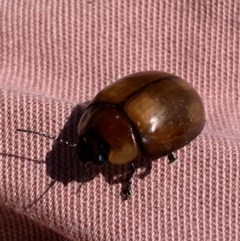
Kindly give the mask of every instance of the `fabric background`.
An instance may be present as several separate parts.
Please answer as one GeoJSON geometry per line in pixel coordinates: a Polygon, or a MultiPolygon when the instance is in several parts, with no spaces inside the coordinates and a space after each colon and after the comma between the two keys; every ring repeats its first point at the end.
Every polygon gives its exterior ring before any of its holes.
{"type": "Polygon", "coordinates": [[[240,82],[240,1],[196,0],[183,1],[145,0],[132,1],[104,0],[0,0],[0,201],[0,240],[183,240],[240,240],[240,100],[239,96],[240,82]],[[72,142],[76,141],[76,126],[85,105],[103,87],[128,74],[145,70],[161,70],[177,74],[191,83],[201,95],[205,105],[207,122],[203,132],[196,140],[176,153],[180,160],[174,165],[168,165],[166,157],[153,162],[150,174],[143,178],[138,178],[142,169],[138,169],[133,181],[133,199],[123,203],[120,197],[121,183],[114,183],[114,177],[124,173],[124,167],[117,168],[109,165],[91,170],[91,179],[79,188],[83,167],[77,160],[73,149],[38,136],[16,132],[17,128],[31,129],[61,137],[72,142]]]}

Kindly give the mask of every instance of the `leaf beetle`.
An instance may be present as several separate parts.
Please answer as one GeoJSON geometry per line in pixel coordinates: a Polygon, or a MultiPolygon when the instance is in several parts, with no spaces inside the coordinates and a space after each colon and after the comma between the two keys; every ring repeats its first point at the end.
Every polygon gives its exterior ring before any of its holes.
{"type": "Polygon", "coordinates": [[[126,186],[122,193],[125,198],[131,195],[131,178],[134,172],[134,161],[140,158],[147,160],[153,160],[167,155],[171,163],[175,159],[172,153],[190,142],[198,136],[204,127],[205,121],[204,107],[201,99],[197,92],[189,83],[174,75],[168,73],[155,71],[147,71],[133,74],[125,77],[108,86],[98,93],[85,110],[78,124],[78,137],[76,149],[79,159],[86,163],[90,162],[99,165],[109,162],[116,165],[129,164],[129,171],[127,174],[126,186]]]}
{"type": "MultiPolygon", "coordinates": [[[[198,136],[204,127],[205,121],[204,107],[200,96],[190,84],[179,77],[169,73],[156,71],[146,71],[132,74],[125,77],[102,89],[89,104],[84,111],[79,121],[77,131],[78,136],[77,143],[72,145],[66,142],[65,143],[75,147],[78,159],[87,164],[91,163],[97,165],[102,165],[107,162],[116,165],[128,164],[128,169],[126,176],[126,182],[122,192],[122,198],[127,199],[131,194],[131,180],[135,171],[134,164],[136,160],[142,159],[149,161],[168,155],[169,162],[173,162],[175,159],[173,152],[188,144],[198,136]]],[[[26,130],[19,129],[17,130],[37,134],[59,141],[63,141],[45,134],[26,130]]]]}

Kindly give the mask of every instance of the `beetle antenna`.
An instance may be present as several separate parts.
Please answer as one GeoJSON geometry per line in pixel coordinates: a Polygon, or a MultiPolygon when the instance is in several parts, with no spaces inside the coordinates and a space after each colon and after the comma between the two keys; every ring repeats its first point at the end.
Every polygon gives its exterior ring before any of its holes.
{"type": "Polygon", "coordinates": [[[56,180],[52,180],[54,181],[51,181],[47,187],[41,195],[33,201],[26,206],[23,206],[24,211],[25,210],[32,207],[34,205],[41,200],[46,193],[51,189],[56,182],[56,180]]]}
{"type": "Polygon", "coordinates": [[[22,129],[18,129],[15,131],[29,133],[34,134],[45,137],[46,138],[48,138],[58,142],[63,143],[67,145],[72,147],[76,147],[77,144],[75,143],[69,143],[69,142],[62,139],[59,139],[55,137],[48,134],[35,131],[22,129]]]}

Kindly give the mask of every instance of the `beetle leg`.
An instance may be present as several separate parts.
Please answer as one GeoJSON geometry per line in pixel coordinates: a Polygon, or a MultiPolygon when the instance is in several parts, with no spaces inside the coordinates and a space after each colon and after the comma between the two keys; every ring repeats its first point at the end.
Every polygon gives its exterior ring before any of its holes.
{"type": "Polygon", "coordinates": [[[84,183],[88,181],[89,175],[89,167],[92,163],[91,162],[87,162],[84,166],[83,174],[81,179],[81,183],[77,191],[78,192],[84,183]]]}
{"type": "Polygon", "coordinates": [[[131,186],[132,182],[132,178],[134,174],[135,170],[135,167],[133,163],[132,162],[128,164],[128,169],[127,171],[125,184],[122,190],[121,195],[124,201],[125,200],[126,200],[131,197],[132,193],[132,189],[131,186]]]}
{"type": "Polygon", "coordinates": [[[85,165],[84,175],[83,176],[83,180],[81,181],[86,182],[89,176],[89,167],[91,163],[92,162],[87,162],[85,165]]]}
{"type": "Polygon", "coordinates": [[[171,153],[169,154],[168,155],[169,164],[171,164],[175,162],[176,162],[177,158],[178,157],[176,157],[171,153]]]}

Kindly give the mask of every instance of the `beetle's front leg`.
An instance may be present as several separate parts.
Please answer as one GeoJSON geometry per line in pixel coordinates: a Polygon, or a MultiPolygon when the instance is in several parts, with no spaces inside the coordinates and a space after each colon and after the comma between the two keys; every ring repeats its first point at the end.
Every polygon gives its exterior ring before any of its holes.
{"type": "Polygon", "coordinates": [[[125,200],[126,200],[131,197],[132,193],[132,186],[131,188],[132,182],[132,178],[134,174],[135,170],[135,167],[133,163],[132,162],[128,164],[126,176],[126,180],[122,190],[121,195],[124,201],[125,200]]]}

